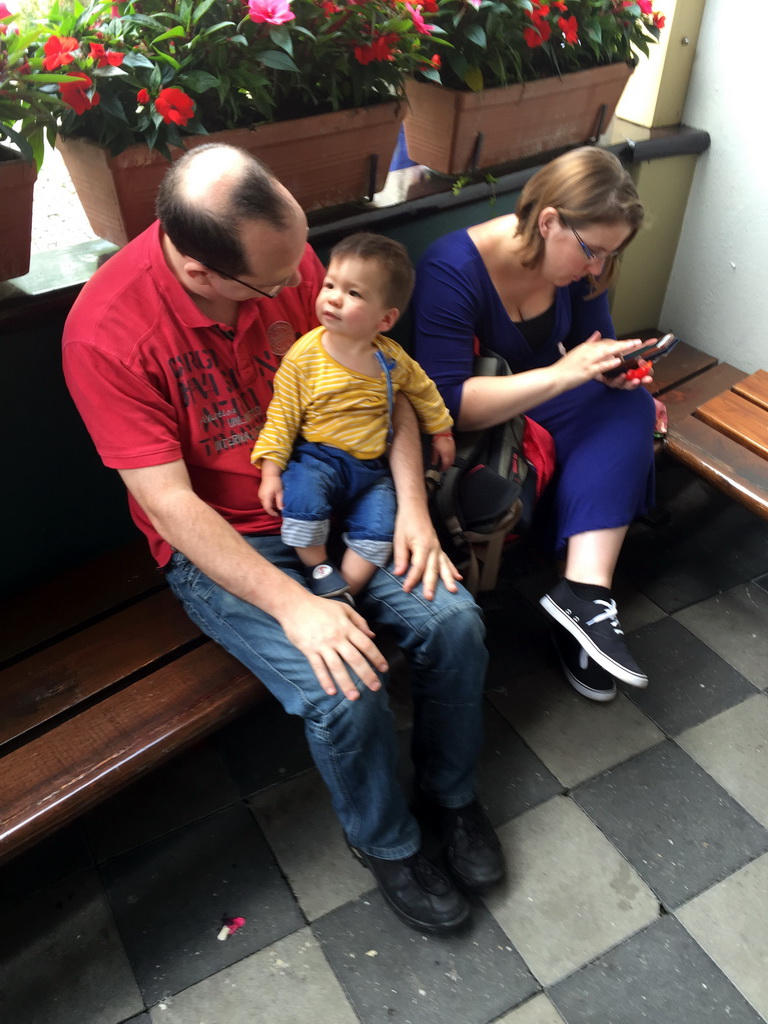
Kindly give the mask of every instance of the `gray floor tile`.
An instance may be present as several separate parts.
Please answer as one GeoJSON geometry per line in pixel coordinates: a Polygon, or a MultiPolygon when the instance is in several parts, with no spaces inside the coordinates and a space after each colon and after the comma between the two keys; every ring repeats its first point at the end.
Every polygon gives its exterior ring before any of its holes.
{"type": "Polygon", "coordinates": [[[248,796],[268,786],[285,780],[313,766],[306,740],[302,720],[297,716],[287,714],[274,698],[270,696],[256,708],[245,713],[216,733],[211,738],[242,795],[248,796]]]}
{"type": "Polygon", "coordinates": [[[514,947],[484,907],[475,905],[471,924],[458,933],[444,937],[422,935],[399,921],[376,890],[367,897],[350,903],[314,923],[313,930],[362,1024],[390,1024],[393,1020],[419,1024],[445,1024],[448,1020],[467,1024],[487,1024],[534,993],[538,987],[514,947]]]}
{"type": "Polygon", "coordinates": [[[101,882],[94,870],[72,876],[0,912],[0,1015],[6,1024],[117,1024],[143,1011],[144,1004],[116,929],[101,882]]]}
{"type": "Polygon", "coordinates": [[[147,1005],[179,991],[299,928],[305,923],[294,898],[286,886],[255,822],[246,808],[238,804],[106,863],[102,868],[115,918],[147,1005]],[[216,939],[224,918],[245,917],[246,925],[223,942],[216,939]]]}
{"type": "Polygon", "coordinates": [[[329,794],[317,772],[310,771],[295,779],[257,794],[249,802],[261,828],[307,919],[311,921],[368,891],[373,884],[370,872],[359,864],[346,845],[341,827],[331,805],[329,794]]]}
{"type": "Polygon", "coordinates": [[[358,1024],[358,1019],[346,1000],[342,989],[309,930],[304,928],[165,1001],[151,1011],[152,1024],[309,1024],[358,1024]]]}
{"type": "Polygon", "coordinates": [[[76,821],[18,855],[12,860],[0,866],[0,906],[6,903],[17,901],[43,888],[57,883],[69,875],[93,867],[94,861],[80,821],[76,821]]]}
{"type": "Polygon", "coordinates": [[[238,791],[215,749],[206,741],[185,751],[87,814],[83,820],[96,860],[102,861],[156,838],[235,802],[239,797],[238,791]]]}
{"type": "Polygon", "coordinates": [[[557,797],[504,825],[499,831],[509,867],[509,879],[486,897],[487,905],[539,982],[547,987],[654,920],[660,911],[655,896],[588,818],[568,797],[557,797]]]}
{"type": "Polygon", "coordinates": [[[768,593],[768,574],[764,574],[757,577],[754,581],[755,584],[768,593]]]}
{"type": "Polygon", "coordinates": [[[534,997],[518,1008],[498,1020],[497,1024],[563,1024],[563,1019],[549,999],[547,995],[543,993],[534,997]]]}
{"type": "Polygon", "coordinates": [[[614,701],[607,703],[593,702],[580,695],[567,683],[559,667],[537,673],[522,680],[517,687],[496,688],[487,694],[488,699],[513,726],[564,787],[571,787],[663,740],[665,735],[621,692],[614,701]]]}
{"type": "Polygon", "coordinates": [[[768,947],[768,856],[763,856],[677,910],[676,915],[689,932],[756,1009],[768,1020],[768,971],[766,967],[766,951],[768,947]]]}
{"type": "Polygon", "coordinates": [[[690,631],[758,688],[763,689],[768,686],[768,594],[753,583],[748,583],[676,613],[675,618],[690,631]]]}
{"type": "Polygon", "coordinates": [[[754,686],[706,645],[673,619],[668,618],[633,633],[631,638],[633,648],[649,678],[648,688],[628,691],[632,700],[669,735],[673,736],[742,701],[756,693],[754,686]]]}
{"type": "Polygon", "coordinates": [[[485,717],[485,736],[483,749],[476,773],[478,796],[492,822],[497,825],[548,799],[562,790],[562,786],[537,756],[495,709],[489,705],[485,717]]]}
{"type": "Polygon", "coordinates": [[[677,739],[677,743],[686,751],[755,818],[768,829],[768,696],[762,693],[682,734],[677,739]]]}
{"type": "Polygon", "coordinates": [[[687,1024],[761,1024],[760,1017],[674,918],[667,916],[606,954],[594,963],[554,987],[548,994],[568,1024],[687,1024]]]}
{"type": "Polygon", "coordinates": [[[675,743],[667,741],[574,790],[573,798],[617,847],[667,906],[677,907],[768,849],[768,832],[757,822],[675,743]]]}

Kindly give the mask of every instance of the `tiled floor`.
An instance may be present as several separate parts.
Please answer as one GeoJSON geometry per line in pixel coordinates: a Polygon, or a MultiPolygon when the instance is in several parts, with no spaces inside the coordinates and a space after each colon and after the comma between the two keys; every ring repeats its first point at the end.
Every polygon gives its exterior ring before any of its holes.
{"type": "MultiPolygon", "coordinates": [[[[509,881],[475,905],[471,927],[450,938],[425,937],[397,921],[346,849],[295,722],[273,706],[261,707],[0,871],[0,1020],[5,1024],[482,1024],[748,1024],[768,1020],[768,526],[675,467],[664,467],[659,487],[672,521],[659,526],[635,525],[622,560],[619,593],[625,628],[652,681],[646,692],[624,689],[614,703],[596,706],[565,685],[549,651],[546,625],[534,602],[547,584],[546,573],[514,554],[500,590],[485,602],[492,659],[487,696],[487,742],[479,776],[480,794],[500,832],[509,863],[509,881]],[[224,919],[242,915],[247,924],[222,942],[216,939],[224,919]]],[[[394,698],[403,728],[403,762],[406,779],[408,709],[405,688],[394,698]]]]}

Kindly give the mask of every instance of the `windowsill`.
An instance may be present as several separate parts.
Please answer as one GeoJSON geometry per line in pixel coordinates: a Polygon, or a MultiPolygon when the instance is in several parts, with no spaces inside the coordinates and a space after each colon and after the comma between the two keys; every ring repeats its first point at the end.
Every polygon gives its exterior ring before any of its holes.
{"type": "MultiPolygon", "coordinates": [[[[557,153],[546,153],[525,162],[491,169],[496,180],[489,183],[480,171],[475,176],[477,180],[465,185],[454,195],[455,178],[438,175],[419,165],[390,172],[384,189],[369,201],[361,201],[314,212],[309,215],[310,239],[317,244],[328,244],[351,231],[364,229],[381,231],[400,220],[459,206],[519,190],[539,166],[557,153]]],[[[33,255],[28,275],[0,284],[0,321],[5,327],[68,307],[79,289],[118,247],[106,241],[98,239],[33,255]]],[[[669,128],[647,129],[615,118],[598,143],[630,163],[684,154],[697,154],[706,150],[711,142],[707,132],[682,126],[669,128]]]]}

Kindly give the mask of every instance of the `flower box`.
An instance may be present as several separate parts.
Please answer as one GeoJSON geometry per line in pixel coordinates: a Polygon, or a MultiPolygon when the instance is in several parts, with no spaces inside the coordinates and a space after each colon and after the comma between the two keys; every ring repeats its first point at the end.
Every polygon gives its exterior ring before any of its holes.
{"type": "Polygon", "coordinates": [[[440,173],[454,175],[480,167],[489,167],[586,142],[594,137],[600,125],[607,126],[632,70],[628,63],[619,63],[530,82],[473,92],[456,91],[430,82],[409,81],[406,87],[409,107],[405,120],[405,132],[409,158],[440,173]]]}
{"type": "MultiPolygon", "coordinates": [[[[215,141],[240,146],[262,159],[307,211],[363,198],[383,188],[405,110],[404,104],[393,102],[370,107],[339,111],[288,121],[260,125],[249,129],[234,129],[184,139],[187,148],[215,141]]],[[[84,139],[58,136],[57,143],[94,233],[120,246],[141,232],[154,220],[155,197],[169,162],[160,154],[139,143],[112,158],[104,147],[84,139]]]]}
{"type": "Polygon", "coordinates": [[[0,282],[27,274],[30,264],[33,192],[37,175],[34,162],[25,160],[16,152],[0,145],[0,240],[0,282]]]}

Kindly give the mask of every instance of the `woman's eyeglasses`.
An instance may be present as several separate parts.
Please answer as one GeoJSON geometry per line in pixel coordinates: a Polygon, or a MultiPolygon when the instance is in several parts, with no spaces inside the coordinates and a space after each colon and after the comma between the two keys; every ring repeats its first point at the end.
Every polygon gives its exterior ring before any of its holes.
{"type": "Polygon", "coordinates": [[[589,262],[602,261],[617,257],[624,251],[620,249],[611,252],[603,253],[594,252],[584,241],[573,226],[561,215],[560,218],[565,225],[571,230],[589,262]]]}

